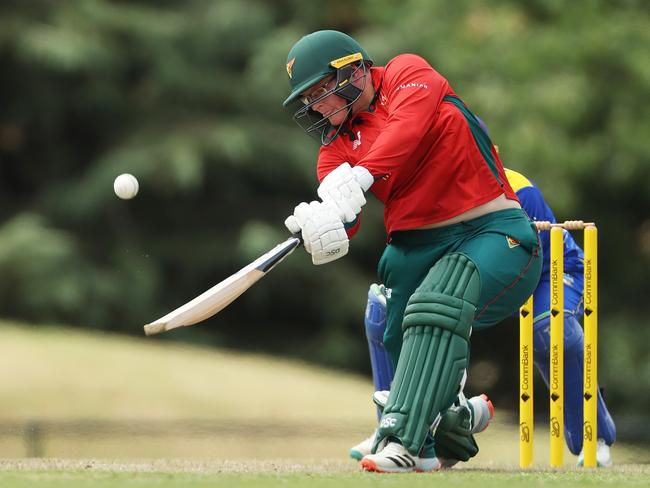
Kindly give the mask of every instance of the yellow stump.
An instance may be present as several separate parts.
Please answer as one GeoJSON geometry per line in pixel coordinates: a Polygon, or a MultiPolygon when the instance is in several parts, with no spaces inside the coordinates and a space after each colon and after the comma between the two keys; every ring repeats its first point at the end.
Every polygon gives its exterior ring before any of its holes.
{"type": "Polygon", "coordinates": [[[584,402],[583,406],[584,418],[584,467],[596,467],[597,425],[597,320],[598,313],[597,296],[598,275],[597,270],[597,227],[589,226],[584,229],[584,249],[585,253],[584,266],[584,402]]]}
{"type": "Polygon", "coordinates": [[[550,355],[550,463],[552,467],[563,467],[564,434],[563,405],[564,400],[563,389],[564,370],[563,361],[564,353],[563,349],[564,343],[564,307],[563,278],[564,274],[563,265],[563,229],[559,227],[552,227],[550,233],[550,272],[551,276],[550,291],[550,344],[551,348],[550,355]]]}
{"type": "Polygon", "coordinates": [[[519,462],[521,468],[529,467],[532,463],[533,457],[533,378],[533,299],[532,295],[520,309],[520,382],[519,423],[520,427],[519,462]]]}

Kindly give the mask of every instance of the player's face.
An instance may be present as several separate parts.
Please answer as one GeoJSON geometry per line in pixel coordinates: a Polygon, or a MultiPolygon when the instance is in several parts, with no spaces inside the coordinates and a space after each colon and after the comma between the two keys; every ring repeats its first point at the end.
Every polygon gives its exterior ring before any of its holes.
{"type": "Polygon", "coordinates": [[[314,103],[311,108],[315,111],[319,112],[323,117],[328,118],[331,124],[337,126],[343,123],[347,116],[347,110],[344,109],[348,102],[344,99],[336,95],[331,92],[335,86],[336,80],[334,75],[326,78],[319,83],[302,94],[301,100],[306,104],[314,103]]]}

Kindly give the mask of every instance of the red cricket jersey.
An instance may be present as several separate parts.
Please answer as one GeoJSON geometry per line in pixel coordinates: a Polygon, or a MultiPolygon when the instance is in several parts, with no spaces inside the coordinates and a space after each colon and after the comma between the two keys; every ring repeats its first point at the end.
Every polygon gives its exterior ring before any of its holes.
{"type": "Polygon", "coordinates": [[[488,202],[503,194],[509,199],[518,200],[508,182],[494,146],[491,151],[497,167],[499,181],[494,175],[480,152],[465,118],[458,108],[442,98],[448,95],[455,96],[448,82],[421,57],[411,54],[403,54],[394,58],[384,67],[371,67],[372,82],[377,94],[374,106],[349,120],[339,136],[327,146],[321,146],[316,173],[321,181],[331,171],[345,162],[366,167],[376,179],[370,190],[385,206],[384,218],[387,234],[399,230],[407,230],[443,221],[488,202]]]}

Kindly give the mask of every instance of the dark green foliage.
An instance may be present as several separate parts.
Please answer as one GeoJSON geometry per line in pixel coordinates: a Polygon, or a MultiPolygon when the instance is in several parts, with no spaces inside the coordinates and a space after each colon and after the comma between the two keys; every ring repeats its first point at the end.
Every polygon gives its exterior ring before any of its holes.
{"type": "MultiPolygon", "coordinates": [[[[639,329],[648,329],[647,277],[650,261],[650,127],[649,12],[644,1],[525,2],[413,1],[320,2],[235,0],[140,1],[76,0],[60,1],[4,1],[0,6],[0,314],[140,334],[142,324],[164,314],[235,271],[287,235],[281,221],[299,201],[314,198],[316,145],[291,122],[291,114],[280,106],[288,91],[284,64],[287,51],[300,36],[319,28],[340,28],[356,36],[380,65],[401,51],[421,53],[449,80],[459,96],[487,123],[506,164],[527,174],[540,185],[559,218],[596,219],[601,230],[601,326],[606,338],[616,326],[618,355],[639,329]],[[140,179],[140,196],[126,203],[113,196],[112,179],[121,172],[131,172],[140,179]]],[[[362,323],[365,294],[383,246],[381,207],[373,200],[364,211],[362,232],[353,241],[351,257],[317,269],[300,250],[218,317],[199,327],[168,335],[194,341],[281,352],[347,368],[368,370],[362,323]]],[[[602,374],[616,400],[630,399],[637,383],[632,361],[615,362],[629,371],[609,370],[608,346],[601,346],[602,374]]],[[[633,349],[640,364],[648,364],[648,351],[633,349]]]]}

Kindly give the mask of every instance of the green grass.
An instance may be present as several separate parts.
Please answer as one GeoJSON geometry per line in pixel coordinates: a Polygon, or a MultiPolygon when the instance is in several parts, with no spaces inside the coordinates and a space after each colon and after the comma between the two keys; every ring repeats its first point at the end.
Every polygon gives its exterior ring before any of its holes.
{"type": "Polygon", "coordinates": [[[394,486],[490,487],[563,485],[574,486],[647,486],[650,473],[650,450],[617,443],[614,449],[615,470],[583,471],[573,468],[576,459],[565,450],[565,469],[560,472],[540,469],[548,465],[548,432],[545,425],[536,426],[535,471],[520,472],[517,466],[517,429],[512,412],[499,411],[491,427],[477,439],[482,450],[472,461],[450,472],[421,475],[376,475],[358,472],[358,465],[347,458],[347,449],[373,431],[375,419],[370,397],[372,386],[369,379],[270,357],[178,345],[150,338],[137,339],[54,327],[37,328],[0,322],[0,389],[3,398],[0,413],[0,487],[122,487],[281,486],[285,487],[394,486]],[[39,422],[44,431],[40,442],[43,458],[26,459],[28,437],[23,429],[30,422],[39,422]],[[88,428],[84,421],[106,421],[103,428],[88,428]]]}
{"type": "Polygon", "coordinates": [[[359,472],[349,464],[334,463],[292,464],[278,462],[237,464],[233,463],[152,463],[130,464],[50,461],[49,463],[29,462],[12,466],[0,462],[0,484],[4,488],[42,487],[63,488],[91,487],[104,488],[157,487],[161,488],[200,487],[302,487],[307,486],[316,488],[361,487],[395,487],[414,488],[435,486],[479,488],[493,488],[551,486],[589,487],[600,486],[647,486],[650,466],[623,466],[609,470],[587,471],[534,471],[522,472],[512,469],[455,469],[450,471],[424,474],[382,475],[359,472]]]}
{"type": "Polygon", "coordinates": [[[69,419],[74,418],[128,418],[164,419],[217,417],[241,420],[267,418],[277,418],[302,420],[339,419],[354,422],[367,420],[373,409],[370,399],[372,384],[365,378],[337,373],[308,365],[260,355],[236,353],[208,348],[184,346],[152,338],[133,339],[121,336],[54,327],[27,327],[0,321],[0,390],[2,394],[1,416],[15,418],[69,419]],[[335,391],[339,397],[336,403],[330,402],[335,391]]]}

